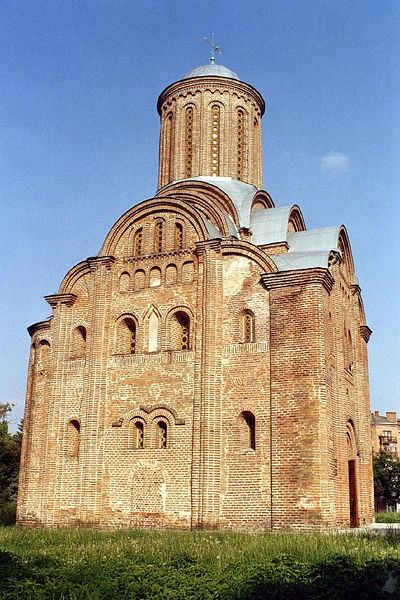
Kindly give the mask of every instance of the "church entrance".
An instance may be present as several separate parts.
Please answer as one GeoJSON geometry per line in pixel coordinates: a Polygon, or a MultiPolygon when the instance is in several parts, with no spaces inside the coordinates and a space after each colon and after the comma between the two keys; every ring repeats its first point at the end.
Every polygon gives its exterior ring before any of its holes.
{"type": "Polygon", "coordinates": [[[357,498],[356,477],[355,464],[355,460],[349,460],[348,463],[349,494],[350,514],[350,527],[354,528],[358,526],[358,521],[357,498]]]}

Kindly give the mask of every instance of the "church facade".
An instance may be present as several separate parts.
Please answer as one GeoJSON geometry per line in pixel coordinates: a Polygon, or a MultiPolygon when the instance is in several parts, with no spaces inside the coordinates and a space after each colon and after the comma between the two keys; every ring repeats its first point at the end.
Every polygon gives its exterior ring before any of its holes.
{"type": "Polygon", "coordinates": [[[52,526],[83,525],[123,527],[202,529],[323,529],[364,524],[373,520],[370,414],[368,390],[367,343],[371,332],[367,325],[346,229],[342,226],[308,230],[298,205],[276,207],[268,192],[262,190],[261,121],[266,106],[259,92],[225,67],[213,63],[194,69],[161,92],[157,105],[161,123],[158,192],[126,212],[110,230],[98,255],[82,261],[67,273],[57,293],[45,297],[52,308],[52,317],[28,328],[31,339],[17,518],[19,524],[52,526]]]}

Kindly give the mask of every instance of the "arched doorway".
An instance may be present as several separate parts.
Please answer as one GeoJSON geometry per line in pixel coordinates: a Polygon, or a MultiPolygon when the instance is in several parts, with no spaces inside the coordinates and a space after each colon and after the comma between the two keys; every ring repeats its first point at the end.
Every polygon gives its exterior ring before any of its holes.
{"type": "Polygon", "coordinates": [[[357,456],[356,440],[355,436],[354,425],[351,420],[349,420],[346,429],[347,447],[348,463],[348,477],[349,499],[349,505],[350,527],[358,527],[359,524],[358,519],[358,509],[357,486],[356,460],[357,456]]]}

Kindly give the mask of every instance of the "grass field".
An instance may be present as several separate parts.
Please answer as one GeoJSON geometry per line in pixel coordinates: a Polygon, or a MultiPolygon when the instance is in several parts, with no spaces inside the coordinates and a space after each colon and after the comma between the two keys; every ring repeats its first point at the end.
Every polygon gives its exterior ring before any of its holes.
{"type": "Polygon", "coordinates": [[[376,520],[376,522],[381,523],[400,523],[400,512],[394,512],[388,511],[386,512],[378,512],[375,514],[376,520]]]}
{"type": "Polygon", "coordinates": [[[163,600],[198,599],[251,600],[269,598],[323,599],[338,598],[398,598],[400,594],[400,536],[376,534],[260,534],[120,531],[108,532],[82,529],[54,530],[34,530],[5,527],[0,529],[0,598],[15,599],[139,599],[158,599],[163,600]]]}

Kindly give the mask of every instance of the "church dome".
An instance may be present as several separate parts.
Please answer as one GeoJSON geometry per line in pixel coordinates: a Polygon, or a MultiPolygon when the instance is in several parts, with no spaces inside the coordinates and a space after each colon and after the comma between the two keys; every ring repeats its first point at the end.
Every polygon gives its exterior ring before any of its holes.
{"type": "Polygon", "coordinates": [[[240,80],[239,76],[234,72],[228,68],[220,64],[210,63],[211,64],[202,65],[195,68],[191,70],[182,77],[182,80],[197,77],[216,76],[221,77],[225,77],[233,79],[240,80]]]}

